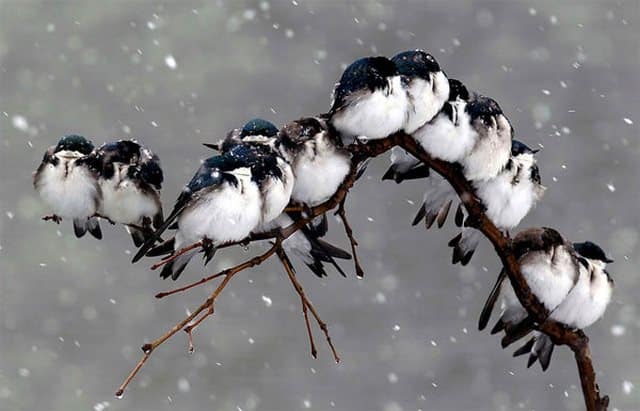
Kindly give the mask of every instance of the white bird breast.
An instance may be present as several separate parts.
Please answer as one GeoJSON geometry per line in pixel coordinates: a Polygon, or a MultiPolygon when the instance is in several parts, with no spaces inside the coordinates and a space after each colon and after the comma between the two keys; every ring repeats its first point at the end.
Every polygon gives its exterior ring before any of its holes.
{"type": "Polygon", "coordinates": [[[551,315],[551,318],[575,328],[585,328],[591,325],[599,319],[604,313],[611,299],[612,287],[608,281],[607,276],[604,272],[604,264],[587,259],[589,266],[588,270],[584,265],[580,264],[580,276],[576,284],[566,298],[551,315]]]}
{"type": "Polygon", "coordinates": [[[454,123],[443,111],[439,114],[431,121],[416,131],[413,135],[414,139],[432,156],[450,162],[455,162],[460,161],[470,153],[476,143],[478,136],[477,132],[472,128],[470,119],[465,110],[466,104],[463,100],[450,103],[454,110],[454,123]]]}
{"type": "Polygon", "coordinates": [[[509,159],[511,150],[511,126],[506,118],[502,115],[497,115],[497,125],[487,130],[487,134],[480,137],[470,153],[462,161],[465,177],[469,180],[473,181],[486,180],[495,177],[505,165],[509,159]]]}
{"type": "Polygon", "coordinates": [[[294,185],[294,177],[291,167],[282,159],[278,157],[278,166],[283,174],[281,178],[270,177],[265,180],[263,188],[263,203],[262,222],[268,222],[278,217],[289,203],[294,185]]]}
{"type": "Polygon", "coordinates": [[[147,217],[152,219],[160,210],[160,205],[159,198],[154,198],[150,195],[141,191],[134,182],[127,178],[128,165],[120,164],[114,164],[114,176],[110,179],[99,179],[99,181],[103,196],[99,213],[108,218],[113,222],[125,224],[140,224],[143,218],[147,217]]]}
{"type": "Polygon", "coordinates": [[[435,73],[431,73],[429,81],[417,77],[411,80],[407,89],[409,100],[409,110],[404,130],[408,134],[412,134],[419,128],[429,121],[434,118],[448,99],[450,86],[448,80],[442,71],[435,73]]]}
{"type": "Polygon", "coordinates": [[[395,76],[388,80],[388,87],[384,90],[377,90],[372,93],[366,90],[348,98],[346,105],[332,116],[332,124],[340,133],[343,137],[348,139],[347,143],[351,143],[354,137],[364,136],[368,139],[381,139],[402,129],[405,124],[409,105],[407,93],[402,86],[400,76],[395,76]]]}
{"type": "Polygon", "coordinates": [[[47,164],[42,172],[37,187],[40,195],[47,204],[52,207],[55,214],[64,218],[86,218],[96,213],[97,200],[100,194],[96,179],[87,168],[75,164],[77,158],[71,158],[60,152],[55,154],[59,161],[57,165],[47,164]],[[68,170],[65,176],[65,169],[68,170]]]}
{"type": "Polygon", "coordinates": [[[310,206],[314,206],[327,200],[337,191],[350,169],[350,160],[347,154],[339,151],[327,144],[318,143],[314,151],[313,141],[310,141],[305,144],[305,149],[299,153],[297,158],[294,161],[294,168],[295,182],[292,194],[292,198],[296,201],[301,202],[310,206]]]}
{"type": "Polygon", "coordinates": [[[212,240],[217,245],[231,241],[239,241],[248,236],[260,223],[262,219],[262,197],[259,187],[251,179],[250,168],[241,168],[233,172],[238,182],[237,187],[226,182],[220,186],[202,194],[200,198],[191,206],[183,212],[178,221],[179,230],[176,236],[176,249],[205,238],[212,240]]]}

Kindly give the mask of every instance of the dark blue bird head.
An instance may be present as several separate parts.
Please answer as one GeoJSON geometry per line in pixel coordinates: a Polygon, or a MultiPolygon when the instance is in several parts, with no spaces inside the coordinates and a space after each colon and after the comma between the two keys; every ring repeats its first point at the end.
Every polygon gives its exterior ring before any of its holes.
{"type": "Polygon", "coordinates": [[[247,122],[243,127],[241,131],[240,136],[242,138],[249,136],[254,136],[275,137],[278,132],[278,128],[272,123],[266,120],[258,118],[256,118],[247,122]]]}
{"type": "Polygon", "coordinates": [[[86,155],[90,154],[93,151],[94,147],[93,143],[82,136],[73,134],[71,135],[67,135],[60,139],[55,148],[54,152],[67,151],[74,151],[86,155]]]}
{"type": "Polygon", "coordinates": [[[403,52],[396,55],[391,60],[395,65],[399,74],[410,79],[416,77],[424,79],[429,79],[431,73],[435,73],[440,71],[440,66],[432,55],[422,50],[412,50],[403,52]]]}
{"type": "Polygon", "coordinates": [[[377,56],[379,57],[367,57],[357,60],[346,68],[341,77],[334,90],[334,100],[331,111],[334,112],[343,106],[347,97],[354,93],[365,90],[374,91],[384,89],[388,86],[388,78],[398,75],[396,66],[393,62],[385,57],[377,56]]]}
{"type": "Polygon", "coordinates": [[[465,110],[469,115],[472,121],[479,118],[486,122],[487,121],[491,122],[490,118],[499,115],[503,113],[500,107],[496,101],[486,96],[478,95],[466,104],[465,110]]]}
{"type": "Polygon", "coordinates": [[[597,260],[606,263],[612,263],[615,261],[607,257],[603,249],[598,245],[590,241],[584,241],[586,242],[573,243],[574,250],[583,257],[593,260],[597,260]]]}
{"type": "Polygon", "coordinates": [[[463,101],[468,101],[470,97],[469,92],[465,85],[459,80],[455,79],[448,79],[450,88],[449,96],[448,101],[454,101],[458,99],[465,100],[463,101]]]}
{"type": "Polygon", "coordinates": [[[140,167],[140,178],[147,183],[154,186],[156,189],[160,189],[163,182],[163,172],[159,162],[157,159],[155,161],[151,161],[143,162],[140,167]]]}
{"type": "Polygon", "coordinates": [[[321,119],[313,117],[305,117],[288,123],[283,127],[279,134],[279,143],[283,144],[286,148],[291,149],[296,148],[315,136],[324,131],[327,130],[327,126],[321,119]]]}

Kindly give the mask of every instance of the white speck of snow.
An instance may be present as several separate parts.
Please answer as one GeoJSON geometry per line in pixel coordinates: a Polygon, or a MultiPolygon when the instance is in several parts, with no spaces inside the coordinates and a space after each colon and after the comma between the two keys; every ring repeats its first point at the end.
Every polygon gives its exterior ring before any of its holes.
{"type": "Polygon", "coordinates": [[[541,90],[543,94],[548,95],[550,95],[550,91],[546,89],[543,89],[541,90]]]}
{"type": "Polygon", "coordinates": [[[157,27],[155,23],[152,21],[148,21],[147,23],[147,27],[151,30],[153,30],[157,27]]]}
{"type": "Polygon", "coordinates": [[[634,387],[634,385],[632,382],[625,380],[622,385],[623,389],[623,392],[627,395],[629,395],[632,391],[634,387]]]}
{"type": "Polygon", "coordinates": [[[20,115],[16,115],[12,117],[12,123],[13,127],[20,131],[24,132],[28,131],[29,125],[27,120],[24,116],[20,115]]]}
{"type": "Polygon", "coordinates": [[[629,118],[624,117],[626,118],[623,119],[626,124],[631,125],[633,124],[633,121],[629,118]]]}
{"type": "Polygon", "coordinates": [[[558,23],[558,19],[557,16],[553,15],[551,15],[549,19],[551,24],[554,25],[556,25],[558,23]]]}
{"type": "Polygon", "coordinates": [[[533,16],[537,15],[537,10],[534,8],[529,8],[529,13],[532,17],[533,16]]]}
{"type": "Polygon", "coordinates": [[[377,294],[376,292],[375,300],[376,302],[381,304],[386,303],[386,296],[382,292],[378,292],[377,294]]]}
{"type": "Polygon", "coordinates": [[[177,68],[177,62],[173,55],[169,54],[170,55],[165,56],[165,60],[164,60],[166,65],[169,69],[174,70],[177,68]]]}
{"type": "Polygon", "coordinates": [[[110,300],[109,298],[110,303],[115,305],[117,303],[115,299],[111,298],[110,300]]]}
{"type": "Polygon", "coordinates": [[[29,377],[30,373],[30,370],[26,368],[19,368],[18,373],[21,377],[25,378],[29,377]]]}
{"type": "Polygon", "coordinates": [[[190,391],[191,387],[189,381],[185,378],[183,377],[179,379],[177,385],[180,392],[186,393],[190,391]]]}
{"type": "Polygon", "coordinates": [[[396,323],[393,327],[394,332],[395,331],[399,331],[400,330],[400,326],[397,324],[396,323]]]}
{"type": "Polygon", "coordinates": [[[626,329],[625,326],[618,324],[612,326],[611,327],[610,331],[612,335],[618,337],[622,336],[626,333],[626,329]]]}
{"type": "Polygon", "coordinates": [[[304,408],[308,408],[307,409],[311,408],[311,404],[312,405],[310,400],[306,399],[303,402],[303,404],[304,408]]]}
{"type": "Polygon", "coordinates": [[[367,220],[370,222],[374,222],[374,219],[371,217],[367,217],[367,220]]]}
{"type": "Polygon", "coordinates": [[[436,347],[437,346],[437,342],[433,340],[430,341],[430,342],[433,347],[436,347]]]}
{"type": "Polygon", "coordinates": [[[96,403],[93,407],[94,411],[103,411],[109,407],[110,405],[111,404],[107,401],[103,401],[103,402],[96,403]]]}
{"type": "Polygon", "coordinates": [[[267,308],[272,306],[272,299],[264,295],[262,296],[262,300],[267,308]]]}
{"type": "Polygon", "coordinates": [[[389,382],[389,383],[394,384],[398,382],[398,376],[394,373],[392,372],[388,374],[387,378],[389,382]]]}
{"type": "Polygon", "coordinates": [[[607,187],[610,192],[614,192],[616,191],[616,187],[611,183],[607,184],[607,187]]]}
{"type": "Polygon", "coordinates": [[[563,88],[567,88],[568,85],[567,84],[565,81],[560,81],[560,86],[563,88]]]}
{"type": "Polygon", "coordinates": [[[569,395],[568,391],[564,391],[564,395],[567,399],[569,396],[569,395]]]}
{"type": "Polygon", "coordinates": [[[159,127],[158,126],[157,122],[153,121],[150,122],[151,126],[155,127],[159,127]]]}
{"type": "Polygon", "coordinates": [[[253,9],[246,9],[243,13],[243,18],[248,21],[254,20],[256,16],[257,12],[253,9]]]}
{"type": "Polygon", "coordinates": [[[249,345],[250,343],[251,345],[255,343],[255,340],[252,338],[248,338],[249,345]]]}
{"type": "Polygon", "coordinates": [[[14,213],[10,211],[8,211],[7,210],[6,215],[9,219],[13,219],[14,217],[14,213]]]}
{"type": "Polygon", "coordinates": [[[294,37],[295,33],[292,29],[289,28],[285,30],[285,36],[290,39],[294,37]]]}

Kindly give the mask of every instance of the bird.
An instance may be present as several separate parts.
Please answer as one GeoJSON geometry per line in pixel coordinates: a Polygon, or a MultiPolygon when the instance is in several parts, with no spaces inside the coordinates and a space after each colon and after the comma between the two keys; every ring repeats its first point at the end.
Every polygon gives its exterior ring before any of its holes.
{"type": "MultiPolygon", "coordinates": [[[[550,313],[556,310],[578,282],[580,271],[578,256],[571,243],[555,229],[544,227],[526,229],[517,234],[512,241],[512,250],[520,265],[520,269],[531,291],[550,313]]],[[[506,273],[504,268],[500,273],[496,282],[481,312],[478,325],[479,330],[485,329],[488,323],[494,306],[500,297],[503,312],[491,331],[492,335],[504,330],[506,335],[503,341],[503,346],[508,345],[509,341],[527,329],[529,320],[527,311],[520,303],[510,283],[506,279],[506,273]]]]}
{"type": "MultiPolygon", "coordinates": [[[[411,133],[416,140],[433,156],[448,161],[458,161],[469,150],[460,144],[460,140],[465,141],[470,129],[467,123],[456,122],[457,118],[454,118],[454,110],[469,99],[469,93],[466,87],[460,80],[450,78],[448,82],[448,98],[438,113],[423,126],[411,133]],[[444,141],[448,145],[452,144],[462,150],[462,154],[454,154],[442,153],[436,149],[427,149],[428,144],[423,144],[424,140],[436,142],[444,141]]],[[[424,178],[429,176],[429,168],[399,146],[394,146],[391,151],[391,165],[383,176],[382,180],[393,179],[397,184],[405,180],[424,178]]]]}
{"type": "MultiPolygon", "coordinates": [[[[292,166],[295,181],[291,197],[292,201],[309,208],[316,206],[328,200],[336,193],[351,169],[351,158],[349,152],[341,146],[341,142],[330,132],[325,119],[321,117],[305,117],[288,123],[280,130],[276,145],[278,150],[292,166]]],[[[347,252],[319,239],[327,233],[328,223],[325,213],[312,221],[308,227],[303,227],[302,234],[307,239],[291,240],[291,243],[301,244],[306,249],[308,243],[315,246],[314,254],[325,257],[325,262],[329,262],[337,268],[340,273],[344,274],[333,258],[346,259],[351,259],[351,255],[347,252]]],[[[313,266],[307,262],[312,255],[308,254],[302,259],[317,275],[322,276],[322,271],[315,267],[322,267],[320,258],[315,258],[313,266]]],[[[306,217],[306,212],[293,212],[288,212],[289,219],[298,220],[306,217]]],[[[298,249],[298,254],[303,252],[298,249]]]]}
{"type": "Polygon", "coordinates": [[[239,129],[234,129],[227,133],[227,136],[220,143],[204,143],[205,146],[219,151],[222,153],[229,151],[233,146],[244,144],[252,145],[273,152],[273,148],[279,129],[271,122],[261,118],[254,118],[245,123],[243,127],[239,129]]]}
{"type": "Polygon", "coordinates": [[[444,103],[448,100],[450,92],[450,86],[446,75],[441,69],[438,63],[432,55],[419,49],[402,52],[394,56],[391,60],[395,65],[402,81],[403,86],[407,92],[409,104],[407,116],[403,130],[409,135],[429,121],[440,111],[444,103]]]}
{"type": "Polygon", "coordinates": [[[134,263],[147,253],[151,256],[178,252],[177,257],[164,265],[160,277],[177,279],[184,270],[188,262],[198,251],[193,250],[180,254],[181,248],[202,241],[206,264],[212,259],[217,247],[226,243],[244,240],[263,223],[278,217],[287,205],[293,181],[286,173],[275,156],[262,154],[257,147],[245,145],[236,145],[223,154],[206,159],[180,194],[171,213],[150,239],[146,240],[133,259],[134,263]],[[175,236],[152,249],[155,242],[168,227],[177,222],[177,231],[175,236]],[[282,188],[280,193],[271,192],[282,188]]]}
{"type": "MultiPolygon", "coordinates": [[[[472,183],[478,196],[485,208],[485,215],[501,230],[509,230],[515,228],[544,195],[546,187],[542,185],[539,171],[534,154],[537,152],[518,140],[514,140],[511,146],[511,156],[506,165],[496,177],[488,180],[482,180],[472,183]]],[[[481,237],[480,231],[467,227],[463,227],[462,232],[449,242],[449,246],[453,248],[452,262],[467,265],[473,255],[481,237]]]]}
{"type": "Polygon", "coordinates": [[[330,127],[340,135],[345,145],[354,143],[356,138],[372,140],[386,137],[403,129],[406,123],[409,106],[409,98],[395,64],[387,58],[382,56],[359,58],[345,69],[339,81],[334,87],[332,104],[328,114],[330,127]]]}
{"type": "Polygon", "coordinates": [[[349,153],[329,130],[325,120],[319,117],[306,117],[287,123],[278,134],[277,147],[284,157],[292,165],[295,181],[292,196],[292,200],[310,207],[323,203],[333,196],[349,173],[351,166],[351,157],[349,153]]]}
{"type": "Polygon", "coordinates": [[[51,219],[58,223],[64,218],[73,219],[74,234],[79,238],[84,236],[87,231],[95,238],[102,239],[102,234],[98,219],[95,215],[101,202],[102,194],[98,181],[98,175],[87,163],[87,157],[94,149],[93,143],[80,135],[71,134],[62,137],[56,145],[49,148],[44,155],[42,162],[34,173],[33,182],[34,187],[46,204],[52,208],[54,214],[44,219],[51,219]]]}
{"type": "Polygon", "coordinates": [[[99,174],[98,180],[102,193],[102,198],[99,209],[99,215],[112,223],[117,223],[126,225],[136,247],[140,247],[153,232],[152,227],[159,228],[163,221],[163,214],[160,196],[160,191],[163,180],[163,173],[158,156],[135,140],[117,140],[119,141],[105,143],[90,154],[87,161],[99,174]]]}
{"type": "MultiPolygon", "coordinates": [[[[612,277],[606,269],[606,264],[614,262],[605,253],[600,246],[590,241],[573,243],[573,248],[577,252],[580,269],[580,273],[578,281],[562,303],[551,313],[550,318],[560,322],[574,329],[584,329],[596,322],[604,313],[611,300],[614,284],[612,277]]],[[[533,336],[524,345],[514,352],[514,356],[529,354],[528,368],[538,360],[544,372],[549,366],[554,345],[550,338],[544,333],[534,331],[533,336]]]]}

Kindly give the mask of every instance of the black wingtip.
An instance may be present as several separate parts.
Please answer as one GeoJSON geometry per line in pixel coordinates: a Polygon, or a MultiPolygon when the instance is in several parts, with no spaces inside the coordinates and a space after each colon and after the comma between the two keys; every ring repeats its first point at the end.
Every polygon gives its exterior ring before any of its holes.
{"type": "Polygon", "coordinates": [[[420,208],[414,218],[412,222],[412,226],[415,226],[419,224],[421,220],[425,217],[426,213],[426,206],[423,202],[420,208]]]}
{"type": "Polygon", "coordinates": [[[389,168],[383,175],[381,179],[382,180],[395,180],[395,171],[393,167],[389,167],[389,168]]]}
{"type": "Polygon", "coordinates": [[[214,143],[203,143],[204,146],[211,149],[218,151],[220,151],[220,148],[218,144],[214,143]]]}
{"type": "Polygon", "coordinates": [[[460,203],[456,211],[455,218],[455,223],[457,227],[462,227],[464,220],[464,216],[463,207],[462,203],[460,203]]]}
{"type": "Polygon", "coordinates": [[[506,323],[500,318],[496,323],[492,329],[490,333],[492,335],[496,334],[501,331],[506,327],[506,323]]]}
{"type": "Polygon", "coordinates": [[[531,338],[530,340],[518,349],[513,353],[513,357],[516,357],[528,354],[531,354],[531,349],[532,349],[535,342],[535,338],[531,338]]]}

